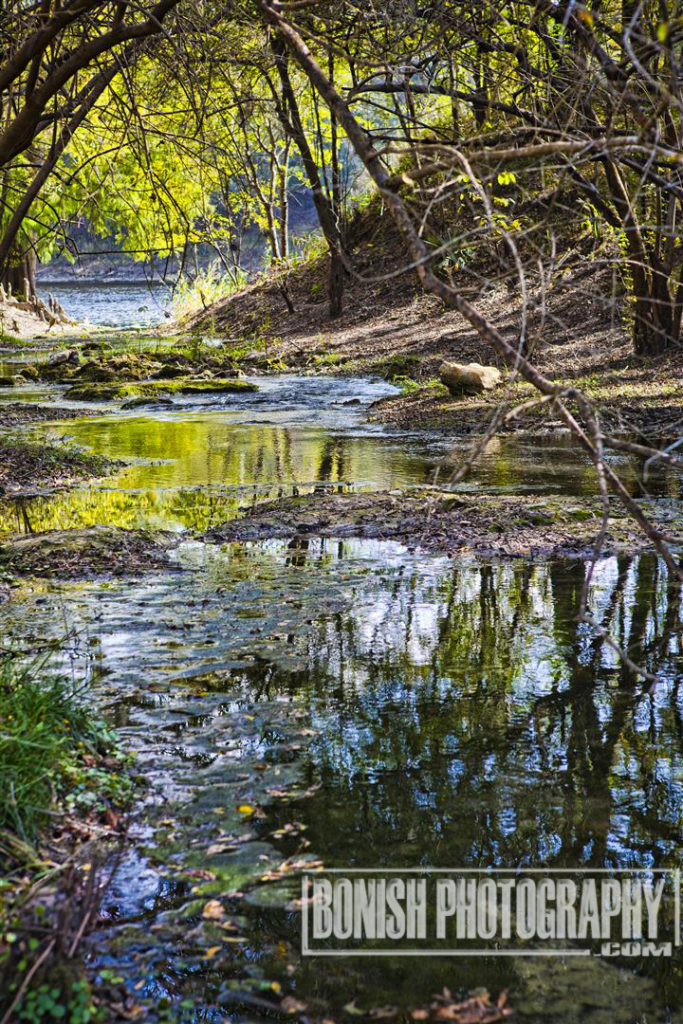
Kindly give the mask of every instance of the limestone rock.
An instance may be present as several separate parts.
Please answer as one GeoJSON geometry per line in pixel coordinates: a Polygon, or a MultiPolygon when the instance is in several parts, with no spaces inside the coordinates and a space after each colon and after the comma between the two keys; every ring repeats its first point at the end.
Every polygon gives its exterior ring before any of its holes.
{"type": "Polygon", "coordinates": [[[439,369],[440,380],[447,386],[452,396],[459,396],[465,394],[477,394],[487,390],[491,390],[498,386],[502,380],[501,372],[495,367],[476,363],[460,364],[452,362],[443,362],[439,369]]]}
{"type": "Polygon", "coordinates": [[[74,349],[68,349],[57,352],[50,356],[47,361],[47,365],[53,367],[65,364],[79,365],[79,353],[74,349]]]}

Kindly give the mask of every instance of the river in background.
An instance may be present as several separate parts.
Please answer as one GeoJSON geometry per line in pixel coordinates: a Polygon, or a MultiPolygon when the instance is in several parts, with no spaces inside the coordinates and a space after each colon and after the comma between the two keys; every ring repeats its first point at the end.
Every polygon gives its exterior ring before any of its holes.
{"type": "Polygon", "coordinates": [[[171,316],[171,290],[160,282],[140,283],[85,281],[51,283],[46,281],[38,281],[38,295],[46,302],[49,294],[56,297],[70,319],[88,324],[122,330],[153,327],[171,316]]]}
{"type": "MultiPolygon", "coordinates": [[[[258,499],[324,486],[395,489],[429,482],[452,446],[441,437],[398,433],[367,422],[370,405],[392,388],[378,380],[284,376],[261,379],[256,394],[181,399],[171,410],[126,413],[104,404],[96,418],[46,426],[37,431],[127,461],[111,479],[53,496],[28,498],[23,507],[34,529],[107,523],[186,531],[173,572],[138,573],[125,580],[26,583],[1,611],[4,643],[30,652],[54,641],[62,667],[87,683],[146,777],[132,835],[89,947],[90,968],[115,972],[147,1020],[201,1022],[265,1020],[278,1013],[281,994],[294,994],[312,1019],[352,1020],[357,1008],[423,1006],[446,985],[455,995],[480,986],[507,991],[520,1020],[536,1023],[682,1021],[682,959],[610,963],[596,958],[312,959],[300,955],[299,869],[319,860],[329,867],[501,866],[679,867],[683,797],[683,665],[680,588],[669,587],[665,567],[654,557],[609,557],[598,563],[590,588],[590,609],[608,636],[661,679],[652,692],[626,670],[609,644],[576,619],[587,566],[577,560],[510,561],[425,555],[382,540],[305,539],[211,545],[192,537],[258,499]],[[210,899],[222,901],[225,917],[207,921],[202,910],[210,899]]],[[[469,492],[564,495],[569,502],[596,489],[590,465],[565,437],[496,439],[464,488],[469,492]]],[[[3,390],[2,400],[61,401],[62,389],[36,387],[3,390]]],[[[681,474],[669,469],[653,480],[652,488],[670,502],[681,498],[681,474]]],[[[27,524],[10,502],[0,508],[0,530],[27,524]]],[[[636,465],[615,460],[637,494],[636,465]]]]}

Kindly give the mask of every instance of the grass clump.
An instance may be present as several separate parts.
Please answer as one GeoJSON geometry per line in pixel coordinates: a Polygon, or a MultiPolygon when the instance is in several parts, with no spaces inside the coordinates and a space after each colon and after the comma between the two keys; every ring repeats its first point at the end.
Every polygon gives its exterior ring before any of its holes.
{"type": "Polygon", "coordinates": [[[115,737],[103,720],[93,714],[84,702],[82,689],[56,674],[43,659],[20,665],[14,657],[5,654],[0,661],[0,831],[32,844],[59,810],[87,812],[100,810],[104,813],[112,802],[119,804],[128,797],[129,782],[126,776],[112,771],[109,759],[115,749],[115,737]]]}
{"type": "Polygon", "coordinates": [[[178,319],[188,316],[202,309],[206,309],[217,301],[226,299],[244,288],[248,282],[246,273],[238,268],[232,268],[228,271],[219,264],[215,262],[191,278],[182,277],[174,291],[172,306],[173,316],[178,319]]]}

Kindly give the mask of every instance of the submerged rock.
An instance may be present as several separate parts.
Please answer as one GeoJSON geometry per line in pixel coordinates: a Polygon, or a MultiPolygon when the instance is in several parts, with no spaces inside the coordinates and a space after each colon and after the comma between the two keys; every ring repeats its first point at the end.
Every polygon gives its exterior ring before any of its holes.
{"type": "Polygon", "coordinates": [[[129,410],[143,407],[150,408],[162,408],[175,407],[176,403],[170,398],[154,397],[139,397],[125,401],[120,408],[123,410],[129,410]]]}
{"type": "Polygon", "coordinates": [[[452,396],[456,397],[465,394],[477,394],[487,390],[492,390],[502,382],[502,374],[497,368],[476,363],[460,364],[452,362],[443,362],[439,369],[439,376],[441,381],[448,389],[452,396]]]}

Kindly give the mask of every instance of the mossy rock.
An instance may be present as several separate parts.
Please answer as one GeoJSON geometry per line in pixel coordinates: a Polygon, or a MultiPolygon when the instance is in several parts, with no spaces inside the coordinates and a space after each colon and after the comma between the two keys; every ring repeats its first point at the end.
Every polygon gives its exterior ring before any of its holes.
{"type": "Polygon", "coordinates": [[[0,387],[13,387],[15,383],[14,377],[9,376],[0,376],[0,387]]]}
{"type": "Polygon", "coordinates": [[[154,374],[156,380],[168,380],[181,378],[185,376],[187,372],[187,367],[173,364],[164,364],[158,372],[154,374]]]}
{"type": "Polygon", "coordinates": [[[90,402],[125,400],[140,398],[153,398],[159,396],[178,394],[233,393],[257,391],[259,387],[253,383],[237,379],[223,380],[186,380],[133,382],[113,384],[79,384],[69,388],[65,393],[65,397],[72,400],[90,402]]]}
{"type": "Polygon", "coordinates": [[[117,381],[117,375],[115,371],[93,360],[90,360],[82,365],[75,374],[76,378],[80,381],[92,383],[109,383],[117,381]]]}
{"type": "Polygon", "coordinates": [[[39,380],[39,374],[37,368],[32,364],[28,364],[22,368],[18,375],[25,380],[27,380],[35,382],[39,380]]]}

